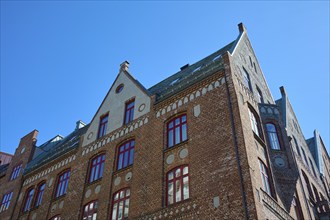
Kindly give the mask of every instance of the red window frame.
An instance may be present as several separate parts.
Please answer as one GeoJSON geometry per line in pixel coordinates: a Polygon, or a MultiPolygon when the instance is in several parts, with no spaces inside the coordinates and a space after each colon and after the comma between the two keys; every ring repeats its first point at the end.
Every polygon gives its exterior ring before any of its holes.
{"type": "Polygon", "coordinates": [[[89,172],[88,182],[91,183],[101,178],[102,178],[104,169],[105,155],[105,153],[103,153],[96,156],[91,160],[89,172]]]}
{"type": "Polygon", "coordinates": [[[6,194],[4,194],[2,200],[0,208],[0,214],[3,211],[7,210],[9,207],[12,196],[13,194],[13,192],[13,191],[6,194]]]}
{"type": "Polygon", "coordinates": [[[32,205],[33,200],[34,196],[35,189],[33,188],[29,188],[26,193],[25,196],[23,206],[23,210],[21,211],[25,212],[29,211],[32,205]]]}
{"type": "Polygon", "coordinates": [[[21,168],[22,168],[22,163],[14,167],[11,174],[10,181],[15,179],[19,176],[21,168]]]}
{"type": "Polygon", "coordinates": [[[271,149],[276,150],[281,150],[281,145],[277,129],[276,125],[272,123],[266,123],[266,129],[271,149]]]}
{"type": "Polygon", "coordinates": [[[106,133],[107,126],[108,122],[108,114],[103,116],[100,119],[99,127],[98,131],[98,135],[97,138],[99,138],[103,137],[106,133]]]}
{"type": "Polygon", "coordinates": [[[111,220],[128,219],[129,210],[130,194],[130,188],[126,188],[122,189],[113,194],[112,207],[112,209],[111,220]]]}
{"type": "Polygon", "coordinates": [[[170,148],[188,139],[187,124],[187,116],[186,114],[182,114],[170,120],[167,124],[167,148],[170,148]]]}
{"type": "Polygon", "coordinates": [[[189,169],[190,169],[188,165],[183,165],[176,167],[168,172],[166,176],[166,205],[169,205],[184,201],[184,200],[189,199],[190,195],[189,186],[190,181],[189,178],[189,169]]]}
{"type": "Polygon", "coordinates": [[[46,184],[46,182],[44,181],[40,183],[39,183],[37,187],[36,196],[36,198],[34,202],[34,207],[36,207],[40,206],[40,205],[42,201],[43,196],[46,184]]]}
{"type": "Polygon", "coordinates": [[[52,218],[49,219],[52,220],[61,220],[61,219],[60,215],[55,215],[57,216],[53,216],[52,218]]]}
{"type": "Polygon", "coordinates": [[[119,170],[129,166],[133,164],[134,158],[134,153],[135,141],[136,140],[132,139],[128,141],[127,141],[119,146],[118,148],[117,161],[117,170],[119,170]]]}
{"type": "Polygon", "coordinates": [[[132,120],[133,122],[134,115],[134,111],[135,101],[134,99],[126,103],[125,110],[124,121],[124,125],[130,123],[132,120]]]}
{"type": "Polygon", "coordinates": [[[55,194],[55,198],[57,198],[66,194],[68,186],[69,178],[70,180],[70,170],[65,170],[67,171],[63,171],[58,177],[56,188],[55,194]]]}
{"type": "Polygon", "coordinates": [[[263,187],[264,191],[269,195],[272,196],[272,192],[270,182],[269,174],[267,166],[259,159],[259,164],[261,176],[263,187]]]}
{"type": "Polygon", "coordinates": [[[97,217],[98,201],[99,200],[96,200],[92,201],[85,205],[83,209],[83,213],[82,220],[96,219],[97,217]]]}

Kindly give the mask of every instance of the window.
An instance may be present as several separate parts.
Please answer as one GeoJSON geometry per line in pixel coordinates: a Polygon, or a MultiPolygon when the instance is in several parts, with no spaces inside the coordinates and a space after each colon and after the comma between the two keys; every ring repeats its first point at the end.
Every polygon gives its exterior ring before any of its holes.
{"type": "Polygon", "coordinates": [[[118,94],[119,93],[123,90],[124,86],[124,84],[120,84],[116,89],[116,93],[118,94]]]}
{"type": "Polygon", "coordinates": [[[279,140],[277,132],[275,125],[271,123],[267,123],[266,126],[267,131],[268,135],[268,137],[271,149],[278,150],[280,150],[281,149],[279,140]]]}
{"type": "Polygon", "coordinates": [[[270,183],[269,179],[268,170],[264,163],[260,160],[259,161],[260,169],[262,180],[263,188],[265,192],[269,195],[271,195],[270,183]]]}
{"type": "Polygon", "coordinates": [[[22,164],[19,165],[13,168],[13,170],[11,174],[10,180],[13,180],[17,178],[19,174],[22,167],[22,164]]]}
{"type": "Polygon", "coordinates": [[[301,148],[303,155],[305,165],[309,167],[308,164],[306,155],[304,150],[301,146],[301,148]]]}
{"type": "Polygon", "coordinates": [[[253,62],[254,69],[257,74],[257,69],[255,63],[253,62]]]}
{"type": "Polygon", "coordinates": [[[93,201],[84,206],[83,213],[83,218],[81,219],[86,220],[96,220],[97,218],[98,201],[93,201]]]}
{"type": "Polygon", "coordinates": [[[179,202],[185,200],[189,198],[189,169],[187,165],[186,165],[175,168],[167,173],[167,185],[166,183],[167,189],[167,205],[168,205],[179,202]]]}
{"type": "Polygon", "coordinates": [[[31,206],[34,194],[34,190],[35,192],[34,188],[30,189],[29,189],[26,194],[23,207],[23,212],[25,212],[29,211],[31,206]]]}
{"type": "Polygon", "coordinates": [[[309,158],[310,165],[312,169],[314,175],[317,179],[317,175],[315,170],[311,159],[309,158]]]}
{"type": "Polygon", "coordinates": [[[187,119],[186,114],[183,114],[173,119],[167,123],[167,147],[169,148],[186,140],[187,140],[187,119]]]}
{"type": "Polygon", "coordinates": [[[257,88],[257,94],[258,102],[260,103],[264,103],[264,101],[261,90],[260,91],[259,87],[255,87],[257,88]]]}
{"type": "Polygon", "coordinates": [[[110,219],[115,220],[128,219],[129,208],[130,196],[130,190],[131,189],[127,188],[119,191],[114,194],[113,199],[112,214],[112,218],[110,219]]]}
{"type": "Polygon", "coordinates": [[[249,88],[249,89],[252,93],[252,88],[251,84],[250,77],[246,69],[243,67],[243,81],[246,87],[249,88]]]}
{"type": "Polygon", "coordinates": [[[70,176],[70,170],[64,172],[59,176],[57,185],[56,190],[55,198],[57,198],[66,194],[67,189],[70,176]]]}
{"type": "Polygon", "coordinates": [[[133,121],[134,115],[134,107],[135,101],[133,100],[131,101],[127,103],[126,102],[125,113],[124,120],[124,124],[128,124],[129,122],[133,121]]]}
{"type": "Polygon", "coordinates": [[[249,112],[250,120],[252,128],[252,129],[257,136],[259,136],[259,125],[257,119],[255,115],[251,110],[249,107],[249,112]]]}
{"type": "Polygon", "coordinates": [[[37,191],[36,194],[36,198],[34,206],[35,207],[41,206],[40,205],[42,201],[43,196],[45,188],[45,184],[46,186],[45,182],[42,182],[42,183],[38,185],[37,191]]]}
{"type": "Polygon", "coordinates": [[[90,183],[101,178],[102,178],[103,174],[105,158],[105,154],[100,154],[102,155],[99,155],[92,160],[91,163],[89,175],[89,183],[90,183]]]}
{"type": "Polygon", "coordinates": [[[11,193],[8,193],[3,196],[0,208],[0,214],[3,211],[7,210],[9,207],[10,203],[13,193],[14,192],[9,192],[11,193]]]}
{"type": "Polygon", "coordinates": [[[309,195],[309,196],[312,200],[316,200],[315,199],[313,195],[309,180],[307,176],[304,172],[304,171],[301,170],[302,174],[304,178],[305,186],[307,188],[309,195]]]}
{"type": "Polygon", "coordinates": [[[294,207],[296,216],[297,218],[297,220],[302,220],[304,219],[302,211],[301,206],[297,192],[294,194],[297,196],[294,196],[292,203],[294,207]]]}
{"type": "Polygon", "coordinates": [[[50,219],[51,220],[61,220],[61,217],[58,215],[55,216],[50,219]]]}
{"type": "Polygon", "coordinates": [[[134,155],[134,151],[135,141],[133,138],[132,140],[128,141],[121,145],[120,146],[118,149],[117,169],[118,170],[119,170],[133,164],[134,155]]]}
{"type": "Polygon", "coordinates": [[[299,156],[301,157],[301,154],[299,148],[298,143],[295,137],[293,135],[293,137],[295,144],[296,150],[299,156]]]}
{"type": "Polygon", "coordinates": [[[108,115],[101,117],[100,120],[98,135],[98,139],[99,138],[103,137],[106,133],[107,126],[108,120],[108,115]]]}

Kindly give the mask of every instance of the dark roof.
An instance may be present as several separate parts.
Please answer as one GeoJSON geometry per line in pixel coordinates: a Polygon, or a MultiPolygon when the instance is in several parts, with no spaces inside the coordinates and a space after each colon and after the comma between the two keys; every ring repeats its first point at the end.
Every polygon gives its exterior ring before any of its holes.
{"type": "Polygon", "coordinates": [[[33,170],[57,158],[73,149],[77,148],[79,145],[80,138],[87,130],[89,126],[88,124],[84,127],[76,130],[61,140],[54,142],[49,142],[49,141],[42,145],[42,149],[43,148],[49,149],[48,150],[41,153],[35,158],[29,162],[24,170],[24,174],[27,174],[33,170]]]}
{"type": "Polygon", "coordinates": [[[5,165],[0,165],[0,177],[1,177],[5,175],[7,170],[9,166],[9,164],[3,164],[5,165]]]}
{"type": "Polygon", "coordinates": [[[173,95],[211,75],[223,68],[223,62],[222,55],[227,51],[231,51],[232,47],[236,42],[235,40],[229,44],[214,53],[199,61],[191,65],[187,65],[181,68],[181,71],[180,71],[148,89],[148,90],[152,95],[156,95],[156,103],[168,98],[173,95]]]}

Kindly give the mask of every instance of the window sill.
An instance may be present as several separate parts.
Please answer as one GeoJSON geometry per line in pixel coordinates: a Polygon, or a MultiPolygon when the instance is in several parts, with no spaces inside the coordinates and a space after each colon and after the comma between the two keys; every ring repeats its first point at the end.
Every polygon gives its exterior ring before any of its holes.
{"type": "Polygon", "coordinates": [[[171,204],[166,205],[164,208],[172,208],[176,206],[177,205],[181,205],[185,203],[191,202],[192,200],[193,199],[189,198],[188,199],[180,201],[181,202],[178,202],[171,204]]]}
{"type": "Polygon", "coordinates": [[[86,184],[86,187],[90,186],[101,181],[102,181],[103,177],[101,177],[91,182],[87,182],[86,184]]]}
{"type": "Polygon", "coordinates": [[[174,149],[176,149],[180,147],[181,146],[188,144],[189,139],[188,139],[184,141],[172,146],[173,147],[167,147],[164,151],[164,153],[166,153],[174,149]]]}
{"type": "Polygon", "coordinates": [[[126,167],[119,170],[116,170],[113,174],[113,175],[117,175],[128,170],[132,169],[133,165],[133,164],[126,167]]]}
{"type": "Polygon", "coordinates": [[[59,200],[64,199],[64,197],[67,195],[65,194],[63,195],[62,195],[58,197],[52,199],[51,202],[54,202],[59,200]]]}

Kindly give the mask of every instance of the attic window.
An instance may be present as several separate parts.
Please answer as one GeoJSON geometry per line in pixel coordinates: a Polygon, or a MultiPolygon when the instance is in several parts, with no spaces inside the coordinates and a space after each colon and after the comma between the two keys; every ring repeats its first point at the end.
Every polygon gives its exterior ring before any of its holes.
{"type": "Polygon", "coordinates": [[[181,77],[178,78],[173,80],[169,85],[171,86],[178,82],[181,78],[181,77]]]}
{"type": "Polygon", "coordinates": [[[116,93],[118,94],[119,93],[123,90],[124,86],[124,84],[120,84],[116,89],[116,93]]]}
{"type": "Polygon", "coordinates": [[[214,61],[220,58],[221,56],[221,54],[219,55],[212,59],[214,60],[211,61],[214,61]]]}
{"type": "Polygon", "coordinates": [[[194,69],[192,73],[194,73],[200,70],[202,66],[203,65],[200,66],[195,69],[194,69]]]}

